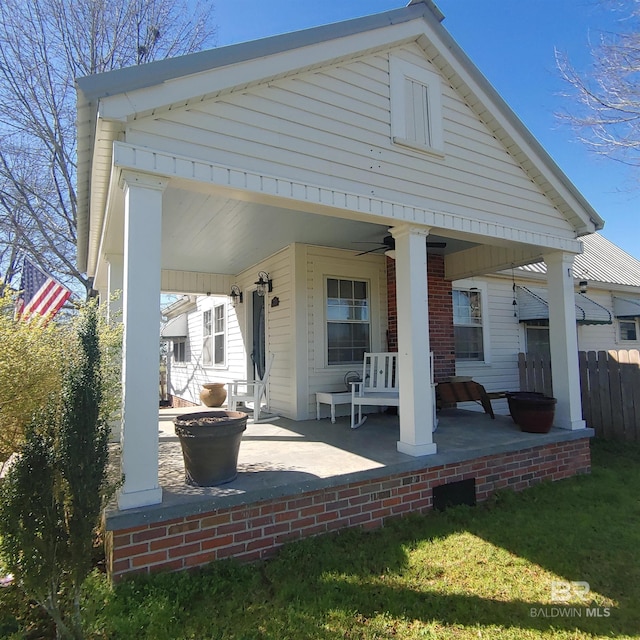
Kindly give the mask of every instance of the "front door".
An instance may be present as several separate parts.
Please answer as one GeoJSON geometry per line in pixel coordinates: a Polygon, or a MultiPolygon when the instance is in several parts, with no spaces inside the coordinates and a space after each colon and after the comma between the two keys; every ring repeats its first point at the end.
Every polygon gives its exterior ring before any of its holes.
{"type": "Polygon", "coordinates": [[[251,359],[253,363],[253,369],[254,379],[262,379],[264,375],[266,362],[266,345],[265,322],[265,296],[259,296],[255,290],[252,294],[252,346],[251,359]]]}

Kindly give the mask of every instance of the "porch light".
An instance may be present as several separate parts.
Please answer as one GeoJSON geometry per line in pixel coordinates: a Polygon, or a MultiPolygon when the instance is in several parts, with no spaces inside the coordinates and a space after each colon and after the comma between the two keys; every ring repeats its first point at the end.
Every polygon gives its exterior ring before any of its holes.
{"type": "Polygon", "coordinates": [[[583,294],[587,292],[588,286],[588,281],[586,280],[581,280],[579,283],[579,292],[583,294]]]}
{"type": "Polygon", "coordinates": [[[257,294],[260,296],[264,296],[267,292],[271,293],[273,289],[272,285],[272,281],[269,277],[269,273],[262,271],[258,273],[258,281],[255,283],[257,287],[257,294]]]}
{"type": "Polygon", "coordinates": [[[232,285],[230,294],[229,295],[231,299],[232,306],[235,307],[238,303],[243,304],[243,296],[242,292],[237,285],[232,285]]]}

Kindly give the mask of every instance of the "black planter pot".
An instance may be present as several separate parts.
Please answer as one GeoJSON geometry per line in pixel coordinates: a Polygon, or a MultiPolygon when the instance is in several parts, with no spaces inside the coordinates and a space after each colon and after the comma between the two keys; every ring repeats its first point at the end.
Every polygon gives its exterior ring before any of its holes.
{"type": "Polygon", "coordinates": [[[506,394],[511,415],[515,423],[519,425],[522,431],[534,433],[548,433],[552,426],[555,414],[555,406],[558,399],[536,392],[514,392],[506,394]]]}
{"type": "Polygon", "coordinates": [[[233,481],[237,476],[237,461],[242,434],[246,428],[248,415],[240,412],[219,410],[184,414],[174,419],[175,431],[181,444],[185,468],[185,480],[188,485],[204,487],[213,486],[233,481]]]}

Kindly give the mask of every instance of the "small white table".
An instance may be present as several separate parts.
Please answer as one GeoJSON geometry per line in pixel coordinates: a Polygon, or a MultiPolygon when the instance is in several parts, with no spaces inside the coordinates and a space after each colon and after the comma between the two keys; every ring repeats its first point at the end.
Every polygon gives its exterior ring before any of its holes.
{"type": "Polygon", "coordinates": [[[351,404],[352,392],[316,392],[317,420],[320,420],[320,404],[322,403],[331,405],[331,422],[336,423],[335,414],[335,406],[341,404],[351,404]]]}

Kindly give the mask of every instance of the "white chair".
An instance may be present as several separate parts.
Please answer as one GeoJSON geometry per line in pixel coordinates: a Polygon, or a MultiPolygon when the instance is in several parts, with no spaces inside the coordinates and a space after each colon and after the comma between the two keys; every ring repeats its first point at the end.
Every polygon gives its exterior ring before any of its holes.
{"type": "MultiPolygon", "coordinates": [[[[246,403],[252,403],[253,407],[253,415],[254,423],[261,422],[260,418],[263,398],[267,401],[268,388],[268,379],[275,355],[271,353],[267,362],[263,377],[255,380],[235,380],[229,383],[228,402],[229,410],[235,411],[238,402],[246,403]]],[[[270,420],[275,419],[273,416],[268,416],[270,420]]]]}

